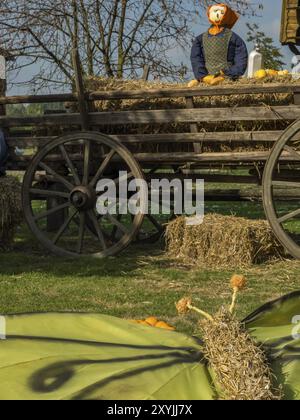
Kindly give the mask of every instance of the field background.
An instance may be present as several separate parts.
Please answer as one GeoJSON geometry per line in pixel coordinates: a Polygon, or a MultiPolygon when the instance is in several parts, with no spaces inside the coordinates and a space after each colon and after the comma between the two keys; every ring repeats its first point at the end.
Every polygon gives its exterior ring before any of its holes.
{"type": "MultiPolygon", "coordinates": [[[[243,318],[259,306],[284,294],[300,289],[300,262],[288,261],[253,267],[246,270],[238,270],[233,267],[230,271],[195,269],[182,262],[170,260],[165,253],[163,243],[145,246],[141,244],[132,246],[121,255],[103,260],[69,260],[48,255],[32,237],[24,225],[18,231],[16,244],[13,252],[0,253],[0,313],[4,315],[14,313],[55,311],[94,312],[106,314],[128,319],[137,318],[144,318],[150,315],[154,315],[175,325],[178,330],[194,334],[196,326],[192,316],[183,319],[177,316],[174,303],[185,295],[192,295],[196,304],[206,311],[212,312],[225,303],[229,302],[231,293],[228,285],[231,275],[236,272],[244,274],[248,277],[248,287],[241,297],[238,309],[239,318],[243,318]]],[[[235,203],[211,202],[206,204],[206,212],[213,212],[223,214],[234,214],[251,218],[264,218],[264,213],[261,205],[257,203],[235,203]]]]}

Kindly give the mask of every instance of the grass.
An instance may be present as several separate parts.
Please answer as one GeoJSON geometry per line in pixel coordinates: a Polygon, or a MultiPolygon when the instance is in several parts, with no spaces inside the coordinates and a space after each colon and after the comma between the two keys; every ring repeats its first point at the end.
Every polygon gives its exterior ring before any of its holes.
{"type": "MultiPolygon", "coordinates": [[[[184,319],[177,316],[174,303],[185,295],[193,295],[196,304],[206,311],[213,312],[223,304],[230,301],[229,279],[235,270],[226,271],[212,270],[196,270],[179,262],[168,259],[161,244],[149,245],[134,245],[120,256],[103,260],[68,260],[48,255],[31,236],[24,226],[18,232],[17,241],[13,252],[0,254],[0,314],[54,311],[64,311],[97,312],[127,318],[143,318],[151,315],[155,315],[175,325],[179,331],[194,333],[195,324],[192,316],[184,319]]],[[[240,298],[239,309],[239,317],[243,318],[263,303],[300,288],[300,263],[293,261],[252,268],[243,272],[248,277],[249,287],[240,298]]],[[[216,212],[257,218],[263,215],[262,207],[256,203],[208,203],[206,211],[216,212]]]]}

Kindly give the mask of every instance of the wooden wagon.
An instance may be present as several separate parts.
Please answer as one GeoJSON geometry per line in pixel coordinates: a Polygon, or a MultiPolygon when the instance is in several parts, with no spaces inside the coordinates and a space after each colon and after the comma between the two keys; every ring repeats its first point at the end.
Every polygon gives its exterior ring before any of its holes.
{"type": "MultiPolygon", "coordinates": [[[[163,227],[159,218],[140,212],[131,216],[124,215],[121,208],[124,203],[118,201],[116,214],[101,215],[96,211],[99,181],[105,178],[120,182],[119,171],[125,173],[126,180],[143,179],[147,180],[164,178],[173,179],[203,179],[207,182],[264,184],[263,197],[267,216],[276,234],[292,255],[300,257],[297,232],[289,228],[291,219],[297,218],[300,214],[298,203],[300,183],[300,122],[293,123],[300,118],[300,86],[293,84],[223,86],[218,88],[170,89],[135,91],[85,92],[78,65],[78,56],[74,52],[74,60],[77,66],[76,79],[77,94],[66,94],[4,97],[0,97],[0,106],[4,109],[8,104],[65,103],[76,103],[79,111],[54,113],[25,117],[0,116],[0,125],[5,132],[10,151],[8,170],[25,172],[22,191],[25,218],[32,232],[41,243],[52,252],[60,255],[72,257],[91,255],[100,258],[117,254],[135,240],[157,239],[163,233],[163,227]],[[292,101],[289,105],[225,107],[211,106],[195,107],[195,100],[220,96],[227,97],[252,94],[290,95],[292,101]],[[147,109],[97,112],[92,106],[94,101],[149,100],[155,99],[181,98],[186,105],[178,109],[147,109]],[[245,122],[250,127],[248,131],[240,130],[218,132],[212,131],[201,131],[201,122],[208,124],[245,122]],[[186,128],[183,132],[157,133],[156,126],[162,124],[172,125],[176,123],[186,128]],[[265,121],[271,122],[271,128],[263,131],[256,128],[265,121]],[[286,130],[278,130],[275,123],[293,124],[286,130]],[[246,146],[243,150],[232,148],[235,144],[246,146]],[[144,129],[132,133],[132,126],[144,129]],[[277,201],[286,205],[277,210],[277,201]],[[228,171],[215,173],[216,168],[228,171]],[[205,152],[207,144],[213,149],[205,152]],[[220,146],[228,146],[232,149],[224,149],[220,146]],[[265,169],[264,182],[261,175],[265,169]],[[264,145],[253,149],[253,145],[264,145]],[[213,145],[219,146],[215,152],[213,145]],[[153,127],[147,131],[144,127],[153,127]]],[[[149,200],[144,194],[143,200],[149,200]]]]}

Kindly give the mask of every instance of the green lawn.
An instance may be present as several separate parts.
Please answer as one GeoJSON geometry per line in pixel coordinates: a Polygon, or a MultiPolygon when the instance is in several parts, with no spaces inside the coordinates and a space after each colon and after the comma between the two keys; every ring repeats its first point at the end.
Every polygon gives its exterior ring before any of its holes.
{"type": "MultiPolygon", "coordinates": [[[[69,311],[96,312],[128,318],[143,318],[151,315],[155,315],[173,324],[181,331],[193,333],[196,326],[192,317],[181,319],[176,314],[174,303],[184,295],[193,295],[196,304],[205,310],[212,312],[230,300],[229,279],[236,270],[225,271],[197,270],[167,258],[161,244],[148,246],[134,245],[120,256],[103,260],[68,260],[48,255],[36,242],[24,227],[19,230],[14,251],[0,254],[0,314],[49,311],[69,311]]],[[[281,295],[300,289],[300,263],[292,261],[253,268],[243,271],[249,282],[248,288],[240,298],[239,317],[244,317],[260,305],[281,295]]],[[[249,217],[263,217],[262,207],[256,203],[208,203],[206,211],[243,215],[249,217]]]]}

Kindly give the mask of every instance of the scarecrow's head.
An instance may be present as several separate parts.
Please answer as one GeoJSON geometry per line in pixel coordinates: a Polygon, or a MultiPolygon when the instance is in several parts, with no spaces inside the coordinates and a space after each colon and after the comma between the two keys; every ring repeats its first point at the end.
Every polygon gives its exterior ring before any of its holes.
{"type": "Polygon", "coordinates": [[[218,4],[211,6],[208,10],[208,16],[210,23],[214,26],[212,27],[217,28],[217,32],[214,33],[216,33],[220,32],[223,28],[227,28],[231,29],[235,24],[237,21],[239,17],[239,15],[235,12],[228,6],[224,4],[218,4]]]}

